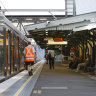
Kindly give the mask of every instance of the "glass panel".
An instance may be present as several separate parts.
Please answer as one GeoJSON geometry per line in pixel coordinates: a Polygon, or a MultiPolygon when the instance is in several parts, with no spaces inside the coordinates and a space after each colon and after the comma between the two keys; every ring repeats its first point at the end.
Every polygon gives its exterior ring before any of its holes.
{"type": "Polygon", "coordinates": [[[24,41],[20,40],[19,46],[20,52],[20,70],[24,69],[24,41]]]}
{"type": "Polygon", "coordinates": [[[16,65],[17,67],[16,62],[16,36],[17,35],[13,34],[13,71],[16,71],[16,65]]]}
{"type": "Polygon", "coordinates": [[[6,50],[7,54],[6,52],[7,56],[7,63],[6,61],[7,67],[7,74],[11,74],[11,54],[12,56],[11,51],[11,41],[12,43],[11,39],[12,41],[11,37],[11,33],[12,35],[11,30],[9,31],[8,29],[8,32],[6,34],[6,48],[7,52],[6,50]]]}
{"type": "Polygon", "coordinates": [[[10,46],[11,44],[10,49],[10,59],[11,57],[10,61],[11,71],[12,74],[13,72],[13,62],[14,50],[13,42],[14,38],[13,40],[13,34],[11,32],[10,37],[10,44],[11,42],[10,46]]]}
{"type": "Polygon", "coordinates": [[[8,31],[6,31],[6,73],[8,76],[9,72],[9,68],[8,57],[9,57],[8,54],[9,56],[8,51],[9,53],[8,46],[8,41],[9,43],[8,38],[8,31]]]}
{"type": "MultiPolygon", "coordinates": [[[[4,67],[4,37],[3,30],[0,30],[0,75],[1,75],[5,74],[3,73],[4,69],[3,71],[4,67]]],[[[1,29],[1,25],[0,27],[1,29]]]]}
{"type": "Polygon", "coordinates": [[[18,63],[19,59],[18,52],[19,52],[18,47],[19,39],[20,38],[16,37],[16,69],[18,73],[19,64],[18,63]]]}

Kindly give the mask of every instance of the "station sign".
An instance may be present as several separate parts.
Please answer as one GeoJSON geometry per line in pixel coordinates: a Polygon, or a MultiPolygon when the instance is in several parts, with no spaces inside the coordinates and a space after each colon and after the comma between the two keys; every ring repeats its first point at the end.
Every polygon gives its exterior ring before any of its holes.
{"type": "Polygon", "coordinates": [[[63,38],[54,38],[54,42],[63,42],[63,38]]]}

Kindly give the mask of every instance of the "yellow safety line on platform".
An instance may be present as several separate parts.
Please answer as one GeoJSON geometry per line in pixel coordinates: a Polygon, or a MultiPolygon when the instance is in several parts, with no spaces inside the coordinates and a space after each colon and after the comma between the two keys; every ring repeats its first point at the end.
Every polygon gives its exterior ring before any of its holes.
{"type": "Polygon", "coordinates": [[[39,66],[35,71],[32,76],[29,77],[26,81],[21,87],[14,95],[14,96],[18,96],[20,93],[28,83],[31,79],[36,73],[41,66],[39,66]]]}

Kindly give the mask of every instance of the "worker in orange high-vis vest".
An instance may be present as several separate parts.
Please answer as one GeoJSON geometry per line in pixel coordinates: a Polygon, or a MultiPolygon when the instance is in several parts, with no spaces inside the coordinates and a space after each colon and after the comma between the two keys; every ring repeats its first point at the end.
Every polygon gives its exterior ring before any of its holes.
{"type": "Polygon", "coordinates": [[[34,46],[31,45],[31,42],[28,42],[28,46],[24,48],[26,49],[24,50],[25,56],[25,65],[26,65],[28,70],[29,76],[33,75],[33,67],[35,59],[35,51],[34,46]]]}

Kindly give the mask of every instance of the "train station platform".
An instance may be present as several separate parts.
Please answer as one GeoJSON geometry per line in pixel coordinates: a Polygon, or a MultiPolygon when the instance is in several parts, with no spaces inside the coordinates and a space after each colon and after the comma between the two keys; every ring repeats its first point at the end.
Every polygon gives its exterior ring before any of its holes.
{"type": "Polygon", "coordinates": [[[75,71],[68,68],[68,64],[62,64],[58,63],[60,64],[55,64],[55,68],[54,70],[50,70],[48,64],[44,65],[43,69],[35,86],[31,94],[31,96],[95,96],[96,94],[96,77],[91,75],[87,73],[82,73],[84,72],[79,73],[73,72],[75,71]]]}
{"type": "Polygon", "coordinates": [[[28,73],[25,71],[24,71],[19,74],[18,73],[16,78],[16,76],[12,77],[10,82],[6,80],[5,86],[4,84],[5,80],[4,82],[0,84],[0,96],[95,96],[96,94],[96,80],[95,76],[89,75],[88,73],[82,73],[84,72],[77,73],[72,70],[68,68],[68,64],[55,63],[55,67],[54,71],[52,68],[50,71],[48,64],[45,64],[45,60],[42,61],[35,65],[34,70],[33,76],[28,76],[28,73]],[[10,85],[8,88],[8,84],[10,85]],[[16,81],[14,80],[19,79],[16,81]]]}

